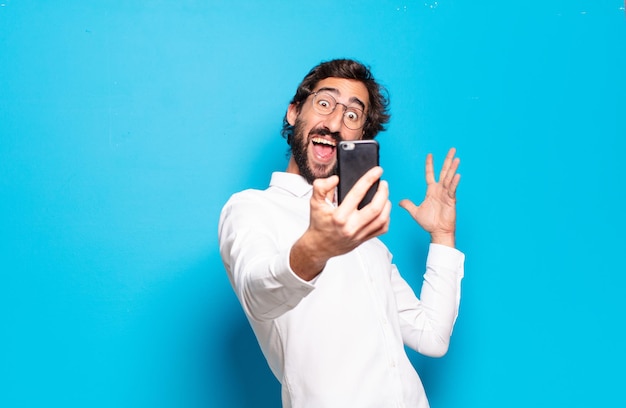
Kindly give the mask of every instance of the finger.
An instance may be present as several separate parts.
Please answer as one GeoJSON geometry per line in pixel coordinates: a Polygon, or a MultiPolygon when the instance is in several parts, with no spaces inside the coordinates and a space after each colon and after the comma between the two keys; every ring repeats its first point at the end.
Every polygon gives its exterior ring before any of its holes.
{"type": "Polygon", "coordinates": [[[352,211],[357,208],[359,203],[360,203],[371,186],[378,180],[379,180],[383,172],[381,166],[376,166],[366,172],[354,185],[344,199],[340,207],[350,211],[352,211]]]}
{"type": "Polygon", "coordinates": [[[389,229],[390,219],[390,215],[392,206],[390,201],[386,199],[383,209],[379,214],[375,220],[373,220],[363,232],[363,241],[373,238],[377,237],[386,233],[389,229]]]}
{"type": "Polygon", "coordinates": [[[384,180],[380,180],[378,188],[370,203],[358,211],[359,221],[365,225],[372,223],[383,214],[385,207],[389,200],[389,194],[388,183],[384,180]]]}
{"type": "Polygon", "coordinates": [[[456,172],[458,168],[460,163],[460,159],[458,158],[454,158],[451,165],[448,170],[444,178],[440,180],[440,181],[444,187],[449,187],[456,174],[456,172]]]}
{"type": "Polygon", "coordinates": [[[452,180],[452,182],[451,182],[448,190],[448,194],[451,198],[455,198],[458,185],[460,181],[461,176],[460,174],[456,174],[452,180]]]}
{"type": "Polygon", "coordinates": [[[336,212],[336,217],[346,216],[350,224],[354,229],[356,239],[362,242],[375,236],[379,236],[389,223],[389,218],[391,210],[391,203],[389,202],[388,183],[382,179],[379,184],[378,189],[371,202],[360,210],[343,208],[339,210],[343,212],[336,212]]]}
{"type": "Polygon", "coordinates": [[[451,148],[448,152],[444,160],[444,162],[440,173],[439,180],[440,182],[446,180],[446,178],[448,174],[448,172],[451,167],[456,150],[455,148],[451,148]]]}
{"type": "Polygon", "coordinates": [[[380,212],[388,200],[389,194],[388,182],[384,180],[380,180],[378,188],[369,205],[373,212],[380,213],[380,212]]]}
{"type": "Polygon", "coordinates": [[[431,153],[429,153],[426,158],[425,169],[426,183],[429,184],[435,183],[434,169],[433,164],[433,157],[431,153]]]}

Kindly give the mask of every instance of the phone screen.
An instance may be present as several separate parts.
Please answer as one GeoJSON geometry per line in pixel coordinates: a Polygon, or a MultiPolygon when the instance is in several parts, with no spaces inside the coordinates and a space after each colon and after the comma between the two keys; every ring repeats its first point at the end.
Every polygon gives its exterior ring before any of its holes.
{"type": "MultiPolygon", "coordinates": [[[[339,143],[337,152],[338,158],[338,174],[339,178],[338,191],[338,204],[341,204],[345,197],[357,181],[370,169],[379,165],[379,144],[374,140],[357,140],[353,141],[343,141],[339,143]]],[[[358,206],[358,210],[362,208],[370,202],[377,190],[379,182],[377,180],[368,191],[358,206]]]]}

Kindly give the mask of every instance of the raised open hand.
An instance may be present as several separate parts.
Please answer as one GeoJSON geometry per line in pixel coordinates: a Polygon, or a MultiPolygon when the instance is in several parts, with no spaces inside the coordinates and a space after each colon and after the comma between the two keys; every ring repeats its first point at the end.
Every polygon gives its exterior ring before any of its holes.
{"type": "Polygon", "coordinates": [[[432,154],[427,154],[425,171],[427,186],[426,197],[420,205],[415,205],[412,201],[405,199],[400,202],[400,206],[407,210],[420,226],[431,234],[431,242],[455,247],[456,209],[456,192],[460,179],[460,174],[456,174],[461,159],[455,157],[456,149],[451,147],[444,161],[439,177],[439,181],[435,180],[432,154]]]}

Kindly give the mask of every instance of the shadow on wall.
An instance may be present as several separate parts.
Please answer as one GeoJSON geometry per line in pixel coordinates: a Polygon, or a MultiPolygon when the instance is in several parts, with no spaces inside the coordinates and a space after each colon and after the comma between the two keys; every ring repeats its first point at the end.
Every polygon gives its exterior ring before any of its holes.
{"type": "MultiPolygon", "coordinates": [[[[280,384],[271,371],[263,355],[250,325],[234,293],[228,282],[229,299],[233,302],[223,302],[223,308],[220,312],[224,314],[223,321],[223,345],[220,357],[220,367],[227,374],[221,383],[230,389],[222,391],[229,393],[230,407],[237,408],[275,408],[281,406],[281,388],[280,384]]],[[[255,159],[249,166],[250,174],[247,178],[249,184],[244,188],[251,188],[264,189],[268,186],[272,172],[285,170],[287,164],[286,155],[286,146],[278,131],[268,132],[268,140],[255,159]]],[[[227,275],[218,253],[217,254],[220,270],[227,282],[227,275]]]]}
{"type": "Polygon", "coordinates": [[[273,408],[281,406],[281,394],[280,384],[273,375],[266,362],[251,328],[242,311],[232,314],[231,324],[225,334],[224,340],[226,341],[223,365],[229,368],[229,374],[228,383],[240,386],[233,394],[232,407],[242,408],[246,407],[273,408]]]}
{"type": "Polygon", "coordinates": [[[145,370],[157,377],[150,383],[151,395],[139,397],[139,402],[136,406],[164,406],[158,399],[169,396],[178,401],[179,406],[199,407],[266,408],[280,407],[280,385],[269,369],[250,326],[229,284],[219,257],[216,251],[187,273],[196,277],[193,282],[164,284],[164,292],[157,296],[150,320],[158,322],[158,330],[154,328],[145,331],[156,337],[143,341],[144,346],[153,349],[139,351],[146,354],[145,370]]]}

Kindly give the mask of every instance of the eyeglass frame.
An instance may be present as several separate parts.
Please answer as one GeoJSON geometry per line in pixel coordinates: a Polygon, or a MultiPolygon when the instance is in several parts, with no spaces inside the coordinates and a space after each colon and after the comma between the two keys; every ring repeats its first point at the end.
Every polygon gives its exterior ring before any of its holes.
{"type": "Polygon", "coordinates": [[[342,122],[348,129],[353,130],[357,130],[362,129],[365,125],[367,121],[367,115],[365,110],[358,107],[350,106],[343,103],[338,102],[336,99],[328,89],[323,88],[317,91],[310,91],[308,96],[314,96],[311,100],[312,106],[315,112],[319,114],[324,116],[328,116],[335,112],[337,105],[342,105],[344,109],[342,116],[342,122]],[[321,93],[327,94],[334,102],[334,106],[331,111],[327,113],[321,112],[317,109],[315,101],[316,97],[321,93]],[[363,122],[359,127],[355,128],[351,128],[346,122],[346,114],[350,108],[352,111],[357,110],[361,112],[363,117],[364,117],[363,122]]]}

